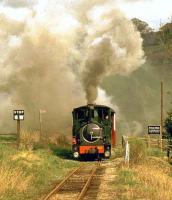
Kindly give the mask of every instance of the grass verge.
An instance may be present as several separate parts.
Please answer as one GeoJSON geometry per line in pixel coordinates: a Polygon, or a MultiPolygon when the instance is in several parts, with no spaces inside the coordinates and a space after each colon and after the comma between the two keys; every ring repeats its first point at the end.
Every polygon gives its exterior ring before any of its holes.
{"type": "Polygon", "coordinates": [[[115,180],[110,184],[113,185],[113,190],[115,194],[113,199],[124,200],[133,200],[138,199],[155,200],[171,200],[172,194],[172,167],[165,158],[165,152],[162,152],[158,149],[147,149],[143,142],[136,139],[135,141],[133,140],[130,144],[130,163],[129,167],[122,162],[117,166],[116,172],[116,176],[115,180]]]}
{"type": "MultiPolygon", "coordinates": [[[[39,199],[45,192],[45,190],[52,187],[52,183],[64,177],[69,170],[79,165],[79,162],[67,159],[63,159],[63,157],[59,151],[59,157],[55,151],[48,149],[40,149],[32,151],[20,150],[15,150],[14,148],[4,145],[0,145],[0,182],[1,186],[0,191],[0,200],[33,200],[39,199]]],[[[64,149],[62,152],[64,153],[64,149]]]]}
{"type": "Polygon", "coordinates": [[[159,158],[149,157],[149,159],[143,164],[144,163],[137,165],[136,164],[129,168],[123,165],[118,168],[116,173],[117,175],[114,182],[112,183],[115,191],[116,195],[114,199],[124,200],[144,199],[155,200],[171,200],[172,192],[171,188],[172,188],[171,166],[165,161],[159,158]]]}

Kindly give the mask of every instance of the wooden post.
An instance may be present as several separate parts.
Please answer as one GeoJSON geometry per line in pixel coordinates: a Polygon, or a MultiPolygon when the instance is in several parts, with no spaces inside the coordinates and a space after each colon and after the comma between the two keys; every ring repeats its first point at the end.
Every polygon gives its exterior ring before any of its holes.
{"type": "Polygon", "coordinates": [[[161,81],[161,121],[160,134],[160,146],[162,152],[162,143],[163,129],[163,81],[161,81]]]}
{"type": "Polygon", "coordinates": [[[20,144],[20,120],[17,120],[17,147],[19,150],[20,144]]]}
{"type": "Polygon", "coordinates": [[[130,153],[130,147],[128,141],[128,139],[125,144],[125,165],[126,163],[128,168],[129,167],[130,153]]]}
{"type": "Polygon", "coordinates": [[[148,148],[149,148],[152,146],[150,145],[151,143],[150,139],[151,141],[150,134],[148,134],[147,138],[148,136],[148,148]]]}
{"type": "Polygon", "coordinates": [[[41,137],[43,137],[42,132],[42,119],[41,110],[39,110],[39,116],[40,130],[40,140],[44,139],[41,137]]]}

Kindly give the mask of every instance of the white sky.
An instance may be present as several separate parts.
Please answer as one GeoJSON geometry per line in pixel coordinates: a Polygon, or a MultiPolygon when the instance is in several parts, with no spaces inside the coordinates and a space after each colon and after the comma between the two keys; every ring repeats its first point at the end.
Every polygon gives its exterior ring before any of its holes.
{"type": "MultiPolygon", "coordinates": [[[[153,28],[157,29],[159,27],[161,22],[163,23],[167,22],[172,15],[172,0],[113,0],[123,12],[124,12],[126,16],[130,18],[134,18],[135,17],[145,21],[153,28]]],[[[19,19],[19,20],[23,18],[28,15],[32,11],[30,10],[29,12],[30,6],[29,9],[25,8],[18,8],[4,7],[6,6],[0,4],[0,13],[4,13],[8,15],[13,18],[19,19]]],[[[34,7],[41,12],[43,11],[52,4],[52,8],[57,3],[57,7],[61,4],[65,2],[69,5],[73,3],[79,1],[77,0],[39,0],[39,4],[34,7]]],[[[14,0],[15,2],[20,1],[18,0],[14,0]]],[[[1,3],[3,1],[1,0],[0,0],[1,3]]]]}
{"type": "Polygon", "coordinates": [[[119,0],[118,1],[118,5],[123,12],[130,18],[131,18],[135,17],[145,21],[152,27],[155,28],[159,27],[159,26],[161,22],[163,23],[169,21],[168,17],[169,18],[171,19],[172,15],[172,0],[142,0],[135,2],[125,3],[119,0]]]}

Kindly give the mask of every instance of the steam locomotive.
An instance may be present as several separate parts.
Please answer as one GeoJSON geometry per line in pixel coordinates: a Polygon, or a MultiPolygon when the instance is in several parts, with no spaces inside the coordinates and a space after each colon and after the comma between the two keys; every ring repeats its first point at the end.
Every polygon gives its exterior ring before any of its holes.
{"type": "Polygon", "coordinates": [[[115,129],[115,111],[109,107],[101,105],[94,105],[89,105],[83,106],[76,108],[74,108],[72,113],[73,115],[73,141],[72,148],[73,156],[75,159],[79,159],[80,157],[92,155],[99,157],[109,158],[111,155],[111,146],[115,145],[116,134],[115,129]]]}

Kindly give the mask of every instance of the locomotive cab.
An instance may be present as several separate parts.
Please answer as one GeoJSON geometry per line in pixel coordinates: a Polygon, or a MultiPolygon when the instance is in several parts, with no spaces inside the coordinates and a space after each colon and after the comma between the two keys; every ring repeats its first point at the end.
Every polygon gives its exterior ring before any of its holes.
{"type": "Polygon", "coordinates": [[[106,106],[98,105],[86,105],[88,106],[84,106],[77,108],[76,107],[73,111],[73,142],[72,146],[73,156],[75,158],[79,158],[80,156],[87,155],[95,155],[102,156],[106,158],[109,158],[111,154],[111,148],[112,144],[112,140],[114,144],[115,138],[115,125],[114,121],[115,117],[115,112],[110,108],[106,106]]]}

